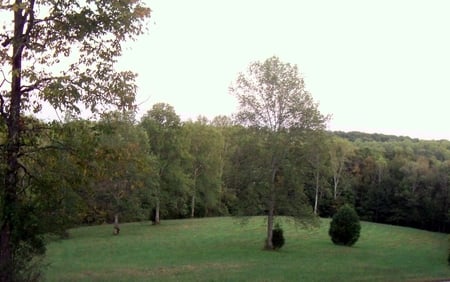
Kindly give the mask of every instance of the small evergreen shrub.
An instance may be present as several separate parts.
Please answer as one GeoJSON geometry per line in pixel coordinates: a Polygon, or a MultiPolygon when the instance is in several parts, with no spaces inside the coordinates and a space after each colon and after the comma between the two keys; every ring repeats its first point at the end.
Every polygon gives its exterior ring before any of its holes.
{"type": "Polygon", "coordinates": [[[281,228],[279,224],[276,224],[275,228],[273,230],[272,237],[272,241],[273,247],[275,250],[279,249],[284,245],[285,241],[282,228],[281,228]]]}
{"type": "Polygon", "coordinates": [[[344,205],[335,213],[332,220],[330,224],[329,234],[333,243],[339,245],[351,246],[355,244],[359,238],[360,234],[361,227],[358,215],[354,209],[348,205],[344,205]]]}
{"type": "Polygon", "coordinates": [[[447,259],[449,266],[450,264],[450,234],[448,237],[448,255],[447,259]]]}

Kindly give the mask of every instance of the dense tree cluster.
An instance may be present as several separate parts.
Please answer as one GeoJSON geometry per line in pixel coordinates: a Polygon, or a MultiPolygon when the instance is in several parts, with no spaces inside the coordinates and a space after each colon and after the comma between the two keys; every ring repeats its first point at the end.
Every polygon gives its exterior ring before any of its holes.
{"type": "MultiPolygon", "coordinates": [[[[358,214],[363,220],[407,226],[435,231],[448,232],[450,228],[449,221],[449,188],[450,166],[450,141],[446,140],[430,141],[376,134],[332,132],[330,136],[328,148],[330,153],[329,158],[325,160],[323,173],[329,175],[320,187],[319,212],[320,216],[331,216],[342,203],[349,203],[355,207],[358,214]],[[342,167],[335,170],[336,157],[341,160],[342,167]],[[330,167],[332,171],[327,172],[330,167]]],[[[314,199],[311,192],[309,198],[314,199]]]]}
{"type": "MultiPolygon", "coordinates": [[[[267,195],[260,187],[268,184],[255,182],[265,163],[266,148],[261,143],[265,133],[255,129],[236,124],[229,117],[218,117],[210,121],[202,117],[195,121],[181,122],[173,107],[166,104],[157,104],[138,122],[129,114],[114,113],[105,115],[99,121],[71,120],[46,124],[31,118],[27,120],[27,127],[31,128],[26,143],[35,146],[24,159],[29,176],[26,185],[33,187],[28,198],[37,220],[48,222],[45,229],[61,234],[66,227],[81,224],[112,222],[117,214],[124,221],[149,220],[155,207],[159,209],[160,219],[235,215],[267,215],[267,195]],[[177,126],[170,128],[167,122],[171,123],[169,117],[173,118],[177,126]],[[50,222],[53,217],[59,223],[50,222]],[[159,115],[165,118],[151,118],[159,115]]],[[[296,206],[290,206],[284,197],[293,198],[311,211],[317,201],[317,214],[324,217],[332,217],[337,209],[346,203],[354,207],[361,219],[444,232],[449,231],[448,214],[450,163],[450,141],[428,141],[390,136],[388,141],[374,141],[380,135],[326,132],[310,146],[299,146],[289,153],[289,164],[276,176],[289,188],[279,191],[277,215],[291,215],[296,206]],[[364,138],[351,139],[355,134],[364,138]],[[315,160],[320,152],[321,161],[315,160]]]]}

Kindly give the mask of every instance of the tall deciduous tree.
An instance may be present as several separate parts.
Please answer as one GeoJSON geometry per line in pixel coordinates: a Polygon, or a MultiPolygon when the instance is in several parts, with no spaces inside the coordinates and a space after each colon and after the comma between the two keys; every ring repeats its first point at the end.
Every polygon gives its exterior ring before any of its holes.
{"type": "Polygon", "coordinates": [[[307,157],[307,162],[310,164],[312,172],[314,185],[314,206],[313,210],[316,215],[320,213],[318,213],[320,194],[324,194],[330,172],[329,144],[328,140],[328,136],[324,134],[316,134],[312,140],[307,145],[305,149],[305,154],[307,157]]]}
{"type": "Polygon", "coordinates": [[[156,158],[157,166],[157,182],[154,195],[155,203],[153,219],[155,224],[159,224],[160,220],[160,213],[162,208],[167,213],[169,209],[173,212],[181,215],[185,212],[188,189],[187,185],[188,177],[184,171],[183,162],[188,158],[188,145],[185,138],[182,133],[182,125],[179,117],[172,106],[164,103],[157,103],[147,113],[142,119],[140,124],[148,134],[150,143],[150,150],[156,158]]]}
{"type": "Polygon", "coordinates": [[[330,152],[330,166],[332,171],[333,177],[333,199],[336,201],[341,191],[339,191],[339,185],[342,181],[342,179],[345,175],[346,171],[345,170],[347,162],[349,162],[350,158],[355,152],[355,146],[347,140],[336,136],[331,137],[330,152]]]}
{"type": "Polygon", "coordinates": [[[23,131],[23,115],[26,110],[39,111],[42,107],[42,101],[46,101],[54,107],[63,110],[79,111],[81,103],[94,112],[102,109],[102,105],[111,104],[128,109],[133,107],[136,88],[134,82],[135,74],[128,72],[115,72],[114,65],[116,58],[121,55],[122,44],[125,40],[132,39],[143,32],[143,23],[150,14],[150,9],[145,7],[140,0],[110,1],[87,0],[83,1],[61,0],[48,1],[28,0],[7,0],[0,2],[0,12],[4,20],[0,36],[1,40],[0,55],[1,74],[0,89],[0,116],[7,129],[6,141],[3,146],[4,187],[1,192],[0,253],[0,281],[9,281],[16,279],[22,267],[17,264],[22,239],[17,238],[17,230],[22,228],[17,211],[21,204],[22,190],[19,174],[25,170],[19,158],[23,154],[21,138],[23,131]],[[61,61],[67,61],[67,67],[60,66],[61,61]]]}
{"type": "Polygon", "coordinates": [[[191,181],[191,217],[194,217],[196,213],[196,206],[202,207],[204,216],[208,216],[209,211],[219,207],[221,183],[222,156],[222,150],[224,145],[223,137],[217,129],[200,119],[195,122],[188,122],[183,125],[186,132],[190,144],[189,148],[190,158],[189,157],[188,174],[191,181]]]}
{"type": "MultiPolygon", "coordinates": [[[[286,174],[289,170],[288,159],[291,147],[300,143],[299,138],[304,137],[308,134],[323,130],[325,126],[326,118],[319,111],[317,106],[309,92],[305,90],[304,80],[300,75],[296,66],[281,62],[278,57],[272,57],[262,62],[256,62],[250,65],[247,72],[239,75],[236,81],[230,88],[230,92],[239,100],[239,110],[237,117],[241,124],[252,127],[260,131],[265,153],[261,156],[264,160],[263,173],[259,175],[260,179],[258,186],[266,196],[267,220],[267,236],[265,249],[273,249],[272,239],[274,220],[277,204],[277,195],[283,195],[283,191],[290,190],[285,178],[293,176],[286,174]]],[[[290,185],[294,185],[295,181],[290,181],[290,185]]]]}
{"type": "Polygon", "coordinates": [[[149,153],[148,140],[147,136],[143,129],[133,125],[134,119],[132,115],[122,114],[115,112],[103,116],[102,120],[96,124],[98,144],[94,154],[91,159],[92,168],[89,174],[90,180],[88,184],[97,208],[105,214],[103,220],[110,220],[114,218],[114,227],[117,235],[119,230],[119,216],[126,216],[130,220],[137,220],[142,219],[142,215],[149,212],[141,209],[142,196],[149,193],[152,187],[152,178],[154,178],[154,161],[152,157],[149,153]],[[146,187],[147,193],[141,193],[146,187]]]}

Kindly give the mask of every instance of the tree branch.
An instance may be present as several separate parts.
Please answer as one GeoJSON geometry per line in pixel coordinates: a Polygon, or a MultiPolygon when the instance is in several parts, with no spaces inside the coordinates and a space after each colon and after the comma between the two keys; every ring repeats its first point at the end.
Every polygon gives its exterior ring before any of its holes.
{"type": "Polygon", "coordinates": [[[59,78],[57,77],[47,77],[49,78],[44,78],[39,80],[34,83],[29,85],[25,85],[21,87],[21,92],[23,93],[30,92],[39,88],[40,84],[42,84],[44,82],[48,81],[59,78]]]}
{"type": "MultiPolygon", "coordinates": [[[[7,119],[7,115],[4,110],[4,107],[5,103],[3,95],[0,94],[0,114],[2,118],[6,120],[7,119]]],[[[3,71],[4,70],[0,70],[1,73],[3,77],[2,83],[1,81],[0,85],[0,89],[2,87],[5,82],[11,83],[7,80],[7,79],[3,71]]]]}
{"type": "Polygon", "coordinates": [[[24,36],[25,34],[25,44],[28,44],[31,31],[35,24],[34,19],[35,21],[34,14],[34,8],[35,0],[31,0],[30,2],[30,6],[29,8],[24,15],[24,18],[26,18],[29,16],[28,24],[24,36]]]}

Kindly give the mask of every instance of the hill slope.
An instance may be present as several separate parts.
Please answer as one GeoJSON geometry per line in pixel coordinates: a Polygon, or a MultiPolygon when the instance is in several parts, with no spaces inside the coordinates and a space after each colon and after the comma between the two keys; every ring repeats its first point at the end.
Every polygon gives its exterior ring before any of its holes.
{"type": "Polygon", "coordinates": [[[351,248],[333,245],[328,236],[329,220],[322,220],[321,228],[313,230],[304,230],[285,220],[282,224],[285,231],[286,243],[282,250],[278,252],[262,251],[265,229],[264,217],[253,218],[245,225],[241,225],[239,221],[229,218],[215,218],[165,221],[159,226],[152,226],[148,223],[134,223],[122,225],[120,236],[112,236],[112,227],[108,225],[78,228],[70,231],[70,239],[52,242],[48,247],[46,281],[246,281],[423,281],[450,278],[450,269],[447,265],[447,235],[407,228],[363,222],[360,240],[351,248]]]}

